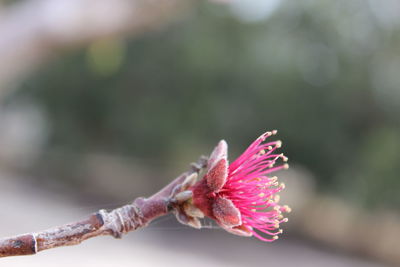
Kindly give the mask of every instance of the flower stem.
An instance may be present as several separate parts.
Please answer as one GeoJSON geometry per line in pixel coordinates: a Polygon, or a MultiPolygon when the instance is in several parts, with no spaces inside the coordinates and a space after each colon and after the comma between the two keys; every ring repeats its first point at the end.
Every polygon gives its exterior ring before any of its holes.
{"type": "Polygon", "coordinates": [[[24,234],[8,238],[0,239],[0,257],[16,256],[23,255],[31,255],[47,249],[64,246],[76,245],[87,239],[98,236],[110,235],[116,238],[121,238],[123,234],[127,233],[146,226],[154,219],[167,214],[171,209],[171,200],[174,196],[174,189],[182,184],[186,177],[194,173],[199,173],[200,170],[206,166],[206,159],[202,156],[197,163],[192,164],[190,170],[182,174],[154,195],[148,198],[139,197],[131,203],[111,211],[102,210],[90,215],[85,219],[39,232],[24,234]]]}

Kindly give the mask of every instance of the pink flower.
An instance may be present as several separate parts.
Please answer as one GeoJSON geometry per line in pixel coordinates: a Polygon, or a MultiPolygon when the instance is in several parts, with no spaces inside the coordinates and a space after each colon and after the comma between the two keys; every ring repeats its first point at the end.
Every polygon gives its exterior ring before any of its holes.
{"type": "Polygon", "coordinates": [[[283,217],[282,212],[290,212],[290,208],[286,205],[282,206],[278,204],[279,200],[279,193],[284,187],[284,183],[278,184],[276,176],[270,177],[269,173],[288,168],[288,164],[275,166],[277,159],[288,160],[283,154],[277,154],[275,150],[281,146],[281,141],[263,142],[270,136],[276,134],[276,131],[264,133],[252,143],[242,155],[229,165],[227,158],[227,145],[224,140],[220,141],[212,153],[207,163],[207,172],[203,178],[190,188],[193,193],[192,204],[207,216],[214,219],[224,229],[235,234],[245,236],[254,236],[263,241],[274,241],[282,231],[279,227],[280,223],[288,221],[283,217]]]}

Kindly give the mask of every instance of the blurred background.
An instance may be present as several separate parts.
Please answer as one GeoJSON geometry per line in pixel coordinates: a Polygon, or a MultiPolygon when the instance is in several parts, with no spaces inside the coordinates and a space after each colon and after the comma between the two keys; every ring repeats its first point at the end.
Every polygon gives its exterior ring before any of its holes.
{"type": "Polygon", "coordinates": [[[202,154],[207,155],[221,138],[228,141],[231,161],[265,130],[279,129],[278,138],[283,141],[282,151],[289,157],[291,169],[279,174],[287,187],[281,198],[293,208],[281,239],[271,244],[233,236],[213,227],[200,231],[179,225],[172,216],[163,218],[144,230],[129,234],[121,241],[107,237],[90,240],[79,246],[48,251],[32,257],[0,259],[0,266],[62,266],[95,264],[99,266],[174,266],[179,263],[194,266],[254,266],[259,264],[289,266],[400,266],[400,115],[400,2],[396,0],[354,0],[350,1],[280,0],[184,1],[174,0],[0,0],[0,235],[4,236],[36,231],[71,221],[102,208],[114,208],[140,196],[150,195],[182,172],[202,154]]]}

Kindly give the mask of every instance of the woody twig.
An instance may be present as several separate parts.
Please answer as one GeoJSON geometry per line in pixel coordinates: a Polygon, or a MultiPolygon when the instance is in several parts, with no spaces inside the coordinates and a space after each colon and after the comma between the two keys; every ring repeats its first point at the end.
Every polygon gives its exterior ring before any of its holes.
{"type": "Polygon", "coordinates": [[[274,242],[282,232],[279,225],[289,220],[283,216],[291,211],[290,207],[279,203],[279,192],[285,188],[285,184],[277,182],[277,176],[270,176],[274,172],[288,168],[287,157],[275,151],[283,145],[281,141],[267,141],[268,138],[276,134],[277,130],[265,132],[259,137],[235,160],[228,167],[228,146],[224,139],[220,141],[208,158],[202,156],[198,162],[191,165],[191,169],[177,178],[164,188],[154,195],[148,198],[138,198],[132,203],[108,212],[103,210],[91,215],[84,220],[36,233],[27,234],[0,240],[0,257],[35,254],[40,251],[51,248],[78,244],[89,238],[102,235],[111,235],[118,239],[125,233],[147,226],[152,220],[171,212],[175,214],[179,222],[200,229],[202,225],[200,219],[206,216],[214,220],[225,230],[236,235],[249,237],[253,236],[265,242],[274,242]],[[202,169],[206,170],[198,181],[198,175],[202,169]],[[285,162],[278,165],[278,160],[285,162]]]}
{"type": "Polygon", "coordinates": [[[139,197],[131,203],[111,211],[101,210],[80,221],[71,223],[43,231],[32,233],[24,234],[8,238],[0,239],[0,257],[27,255],[32,255],[44,250],[64,246],[76,245],[87,239],[98,236],[110,235],[116,238],[121,238],[123,234],[145,227],[153,220],[170,212],[175,210],[180,198],[179,193],[193,183],[196,178],[198,173],[207,165],[207,158],[201,157],[197,162],[192,164],[190,170],[182,174],[157,193],[148,198],[139,197]]]}

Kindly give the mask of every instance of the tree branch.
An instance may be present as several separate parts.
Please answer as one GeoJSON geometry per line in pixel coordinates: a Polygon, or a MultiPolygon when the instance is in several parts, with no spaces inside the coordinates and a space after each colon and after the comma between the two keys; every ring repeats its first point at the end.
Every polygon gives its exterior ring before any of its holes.
{"type": "Polygon", "coordinates": [[[101,210],[80,221],[64,225],[40,232],[25,234],[3,239],[0,239],[0,257],[24,255],[31,255],[43,250],[63,246],[76,245],[87,239],[98,236],[106,235],[110,235],[116,238],[121,238],[123,234],[127,233],[146,226],[154,219],[166,214],[173,209],[173,206],[176,201],[175,197],[187,178],[194,174],[198,174],[200,170],[206,167],[207,159],[202,156],[197,163],[192,164],[190,170],[182,174],[157,193],[148,198],[139,197],[131,203],[111,211],[101,210]]]}

